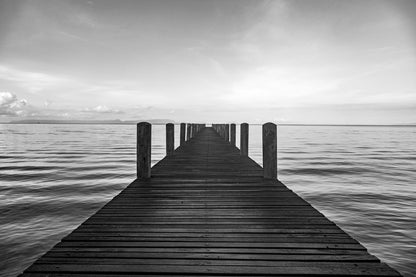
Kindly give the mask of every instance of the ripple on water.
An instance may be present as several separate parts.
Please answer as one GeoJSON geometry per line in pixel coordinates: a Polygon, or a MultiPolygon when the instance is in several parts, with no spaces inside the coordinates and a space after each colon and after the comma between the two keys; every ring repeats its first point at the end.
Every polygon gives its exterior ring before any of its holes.
{"type": "MultiPolygon", "coordinates": [[[[136,127],[132,125],[16,125],[0,124],[0,175],[0,239],[2,243],[0,276],[15,276],[116,195],[135,178],[136,127]]],[[[278,167],[279,179],[368,248],[370,252],[408,276],[415,276],[414,255],[416,246],[415,219],[416,187],[413,182],[416,178],[416,128],[309,126],[278,126],[278,167]]],[[[164,126],[152,126],[152,165],[165,156],[164,126]]],[[[250,126],[250,157],[262,164],[261,126],[250,126]]],[[[178,142],[178,126],[175,127],[175,138],[178,142]]],[[[237,142],[239,137],[237,126],[237,142]]]]}

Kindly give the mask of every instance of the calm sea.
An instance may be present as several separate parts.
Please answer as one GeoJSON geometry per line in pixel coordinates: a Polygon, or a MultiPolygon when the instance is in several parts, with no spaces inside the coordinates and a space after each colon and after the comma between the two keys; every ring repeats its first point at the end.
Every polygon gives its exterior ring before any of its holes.
{"type": "MultiPolygon", "coordinates": [[[[135,178],[135,125],[18,125],[0,124],[0,276],[15,276],[106,203],[135,178]]],[[[416,127],[278,126],[278,172],[280,180],[358,240],[374,254],[406,276],[416,276],[416,127]]],[[[164,157],[164,126],[153,125],[153,164],[164,157]]],[[[261,126],[250,126],[250,156],[261,164],[261,126]]],[[[176,143],[178,140],[178,126],[176,126],[176,143]]]]}

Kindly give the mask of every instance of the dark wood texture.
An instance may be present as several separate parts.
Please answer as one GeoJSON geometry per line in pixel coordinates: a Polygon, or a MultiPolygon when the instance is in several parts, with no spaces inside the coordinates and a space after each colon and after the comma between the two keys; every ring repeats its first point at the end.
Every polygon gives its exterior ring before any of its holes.
{"type": "Polygon", "coordinates": [[[236,146],[236,123],[235,125],[234,123],[230,125],[230,141],[231,145],[236,146]]]}
{"type": "Polygon", "coordinates": [[[187,131],[186,140],[188,141],[191,137],[191,124],[189,123],[187,123],[187,131]]]}
{"type": "Polygon", "coordinates": [[[241,155],[246,156],[248,156],[248,150],[249,132],[249,125],[246,123],[242,123],[240,126],[240,149],[241,155]]]}
{"type": "Polygon", "coordinates": [[[166,124],[166,154],[167,156],[173,154],[174,148],[174,124],[170,123],[166,124]]]}
{"type": "Polygon", "coordinates": [[[145,179],[150,178],[151,174],[151,124],[146,122],[142,122],[137,124],[137,157],[136,161],[137,165],[137,179],[145,179]]]}
{"type": "Polygon", "coordinates": [[[184,145],[185,141],[186,129],[186,123],[181,123],[180,126],[180,144],[181,146],[184,145]]]}
{"type": "Polygon", "coordinates": [[[309,204],[277,180],[263,178],[263,169],[249,157],[241,155],[238,149],[225,141],[211,128],[203,128],[196,136],[152,167],[152,178],[148,180],[136,180],[112,200],[27,269],[22,276],[246,276],[400,276],[398,273],[367,252],[365,248],[309,204]]]}
{"type": "Polygon", "coordinates": [[[229,142],[230,138],[230,126],[229,124],[225,124],[225,141],[228,142],[229,142]]]}
{"type": "Polygon", "coordinates": [[[263,124],[262,129],[262,144],[263,166],[264,172],[263,177],[269,179],[277,179],[277,128],[276,124],[270,122],[263,124]]]}

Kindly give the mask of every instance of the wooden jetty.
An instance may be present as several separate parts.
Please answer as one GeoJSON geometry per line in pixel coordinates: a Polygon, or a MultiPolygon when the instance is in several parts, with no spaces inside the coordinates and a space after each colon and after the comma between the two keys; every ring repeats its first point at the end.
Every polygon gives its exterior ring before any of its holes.
{"type": "Polygon", "coordinates": [[[269,123],[263,126],[263,151],[264,169],[248,157],[248,125],[242,123],[241,150],[235,146],[235,125],[215,125],[208,127],[198,124],[181,124],[181,145],[173,152],[173,125],[167,126],[167,156],[150,169],[151,124],[141,122],[138,126],[138,178],[118,195],[28,268],[20,276],[251,276],[400,276],[400,274],[368,253],[366,249],[318,211],[276,179],[276,125],[269,123]]]}

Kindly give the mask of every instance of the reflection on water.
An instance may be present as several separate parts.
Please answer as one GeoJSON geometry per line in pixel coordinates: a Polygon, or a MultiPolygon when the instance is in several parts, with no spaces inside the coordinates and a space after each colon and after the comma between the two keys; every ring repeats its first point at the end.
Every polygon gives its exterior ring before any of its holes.
{"type": "MultiPolygon", "coordinates": [[[[135,178],[135,156],[136,146],[134,125],[15,125],[1,124],[0,129],[0,238],[2,250],[0,254],[0,276],[15,276],[113,197],[135,178]]],[[[357,239],[374,254],[408,276],[415,276],[414,255],[416,248],[416,232],[414,226],[416,215],[415,203],[416,157],[416,127],[345,127],[323,126],[281,126],[278,130],[278,168],[279,179],[357,239]]],[[[164,126],[153,125],[152,164],[163,158],[165,151],[165,140],[164,126]]],[[[261,164],[261,126],[250,126],[250,156],[261,164]]],[[[176,126],[175,141],[178,142],[178,126],[176,126]]]]}

